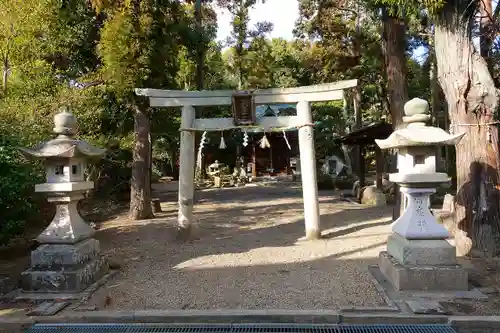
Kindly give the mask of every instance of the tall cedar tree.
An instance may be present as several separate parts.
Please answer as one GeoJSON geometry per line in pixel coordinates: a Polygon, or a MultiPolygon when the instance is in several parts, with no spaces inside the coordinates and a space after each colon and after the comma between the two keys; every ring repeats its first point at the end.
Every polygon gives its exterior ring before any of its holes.
{"type": "Polygon", "coordinates": [[[456,147],[457,193],[455,204],[455,223],[465,236],[457,244],[464,253],[476,248],[488,257],[497,254],[498,246],[500,213],[499,180],[500,163],[499,158],[499,140],[496,122],[500,96],[486,60],[475,47],[472,40],[477,13],[492,10],[481,8],[483,0],[426,0],[411,2],[400,0],[383,0],[391,5],[407,6],[406,11],[412,10],[419,11],[424,7],[433,17],[435,28],[435,51],[438,79],[447,101],[451,130],[455,133],[465,132],[465,136],[456,147]],[[411,4],[419,5],[413,8],[407,7],[411,4]]]}

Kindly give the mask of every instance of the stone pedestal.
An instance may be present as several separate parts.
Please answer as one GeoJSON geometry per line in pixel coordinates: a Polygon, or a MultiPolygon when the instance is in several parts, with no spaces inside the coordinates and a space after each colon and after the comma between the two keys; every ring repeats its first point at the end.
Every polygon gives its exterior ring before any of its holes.
{"type": "Polygon", "coordinates": [[[379,266],[381,271],[396,290],[433,291],[463,291],[468,290],[468,277],[467,273],[461,266],[457,264],[455,247],[443,239],[429,240],[410,240],[395,234],[389,236],[387,247],[387,252],[381,252],[379,256],[379,266]]]}
{"type": "Polygon", "coordinates": [[[445,239],[451,236],[448,231],[443,225],[438,223],[436,219],[432,214],[429,208],[430,204],[430,196],[437,191],[433,188],[411,188],[403,186],[400,189],[401,193],[404,193],[406,206],[403,213],[392,225],[392,231],[407,239],[420,239],[424,240],[433,239],[445,239]]]}
{"type": "Polygon", "coordinates": [[[456,248],[445,240],[450,236],[448,230],[441,225],[432,214],[429,207],[431,194],[435,193],[435,189],[420,187],[401,187],[401,191],[405,196],[405,211],[392,225],[393,234],[389,237],[387,245],[387,252],[381,252],[379,258],[379,266],[381,271],[396,290],[431,291],[468,291],[468,279],[467,272],[456,261],[456,248]]]}
{"type": "MultiPolygon", "coordinates": [[[[54,218],[46,229],[37,237],[37,241],[42,244],[73,244],[93,236],[94,230],[83,219],[80,215],[77,208],[78,201],[84,198],[83,192],[78,191],[62,196],[52,196],[48,197],[48,201],[54,203],[56,206],[56,212],[54,218]]],[[[60,184],[49,184],[55,187],[60,184]]]]}
{"type": "Polygon", "coordinates": [[[25,292],[35,292],[52,293],[56,292],[73,293],[81,292],[104,275],[108,271],[108,266],[104,257],[100,256],[100,251],[99,242],[94,239],[87,239],[75,244],[45,244],[40,246],[31,253],[31,268],[22,273],[22,287],[25,292]]]}
{"type": "MultiPolygon", "coordinates": [[[[56,293],[77,293],[84,290],[103,276],[109,270],[105,258],[100,256],[100,247],[98,241],[90,237],[94,234],[94,230],[85,222],[78,212],[77,205],[78,201],[83,198],[83,191],[77,191],[63,196],[49,196],[48,201],[56,204],[56,213],[50,224],[37,238],[41,245],[31,253],[31,268],[22,273],[21,279],[23,292],[56,293]]],[[[48,184],[54,187],[60,184],[48,184]]]]}

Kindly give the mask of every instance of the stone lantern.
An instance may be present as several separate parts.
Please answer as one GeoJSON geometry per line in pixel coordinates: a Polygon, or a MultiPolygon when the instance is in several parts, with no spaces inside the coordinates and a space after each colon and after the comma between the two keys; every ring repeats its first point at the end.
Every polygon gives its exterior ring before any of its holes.
{"type": "Polygon", "coordinates": [[[388,238],[387,251],[380,254],[380,269],[385,276],[397,290],[468,290],[467,272],[456,263],[456,249],[446,240],[450,235],[446,228],[438,222],[430,210],[430,195],[436,192],[436,188],[449,181],[447,173],[436,172],[436,146],[457,144],[464,134],[451,135],[440,128],[424,125],[430,120],[428,103],[421,99],[413,99],[405,104],[403,122],[407,124],[406,128],[394,131],[386,140],[375,140],[380,149],[398,149],[398,173],[391,174],[389,180],[400,185],[400,190],[405,196],[405,208],[403,213],[392,225],[393,234],[388,238]]]}
{"type": "Polygon", "coordinates": [[[53,202],[56,206],[56,213],[50,224],[36,239],[41,245],[31,253],[31,268],[22,273],[23,290],[30,292],[80,292],[101,277],[107,271],[107,265],[105,261],[99,254],[100,250],[98,241],[92,238],[94,231],[83,219],[78,212],[77,205],[78,201],[84,198],[84,193],[94,187],[94,183],[85,180],[84,173],[87,162],[94,158],[99,158],[105,153],[104,149],[94,147],[86,142],[74,138],[77,127],[77,120],[73,114],[64,110],[54,117],[55,126],[53,130],[58,136],[54,139],[43,143],[34,149],[21,148],[22,152],[29,158],[43,160],[45,165],[46,177],[46,183],[35,185],[35,192],[47,193],[49,202],[53,202]]]}

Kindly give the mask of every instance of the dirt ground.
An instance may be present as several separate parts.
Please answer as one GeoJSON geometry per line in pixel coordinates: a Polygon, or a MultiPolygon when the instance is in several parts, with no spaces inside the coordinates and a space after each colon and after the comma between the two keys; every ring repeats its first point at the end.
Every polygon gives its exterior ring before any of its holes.
{"type": "MultiPolygon", "coordinates": [[[[197,239],[186,243],[175,240],[175,225],[177,216],[176,197],[174,193],[159,193],[163,210],[154,220],[129,222],[123,214],[123,207],[108,208],[104,218],[99,214],[100,208],[86,213],[86,219],[95,222],[98,229],[97,235],[103,251],[115,265],[120,266],[120,272],[97,291],[83,307],[94,306],[98,309],[130,310],[151,309],[321,309],[338,310],[345,307],[377,307],[386,305],[383,297],[375,287],[367,266],[377,264],[378,253],[384,249],[390,230],[391,207],[366,207],[349,202],[330,191],[320,191],[320,205],[323,239],[310,242],[302,241],[304,230],[302,192],[299,186],[281,183],[264,186],[197,191],[196,196],[195,216],[197,220],[197,239]]],[[[500,281],[500,271],[496,260],[465,259],[473,286],[484,290],[490,297],[486,300],[458,300],[441,304],[455,315],[500,315],[500,300],[497,287],[500,281]]],[[[29,265],[29,246],[24,251],[18,251],[16,255],[0,259],[0,270],[19,273],[29,265]]],[[[32,306],[28,304],[14,304],[0,302],[0,316],[10,314],[15,307],[19,313],[32,306]]]]}
{"type": "Polygon", "coordinates": [[[162,197],[164,214],[158,219],[136,223],[117,221],[102,224],[98,235],[103,251],[122,265],[120,274],[105,287],[96,292],[88,304],[121,310],[144,309],[260,309],[264,308],[289,309],[339,309],[346,306],[382,306],[386,303],[373,284],[367,266],[374,263],[379,251],[383,249],[389,229],[390,211],[386,208],[365,208],[339,198],[331,193],[322,193],[320,200],[321,220],[325,238],[314,242],[301,241],[304,231],[302,193],[300,188],[276,184],[271,186],[234,188],[198,192],[195,212],[198,228],[198,240],[182,244],[175,241],[176,199],[168,196],[162,197]]]}

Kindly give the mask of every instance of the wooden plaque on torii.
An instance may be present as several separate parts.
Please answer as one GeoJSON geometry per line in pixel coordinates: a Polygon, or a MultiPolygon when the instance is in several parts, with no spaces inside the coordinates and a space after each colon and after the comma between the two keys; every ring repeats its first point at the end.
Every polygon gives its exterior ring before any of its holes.
{"type": "Polygon", "coordinates": [[[232,101],[231,105],[234,121],[235,126],[254,125],[256,121],[256,117],[254,97],[252,92],[244,91],[235,92],[232,96],[232,101]]]}

